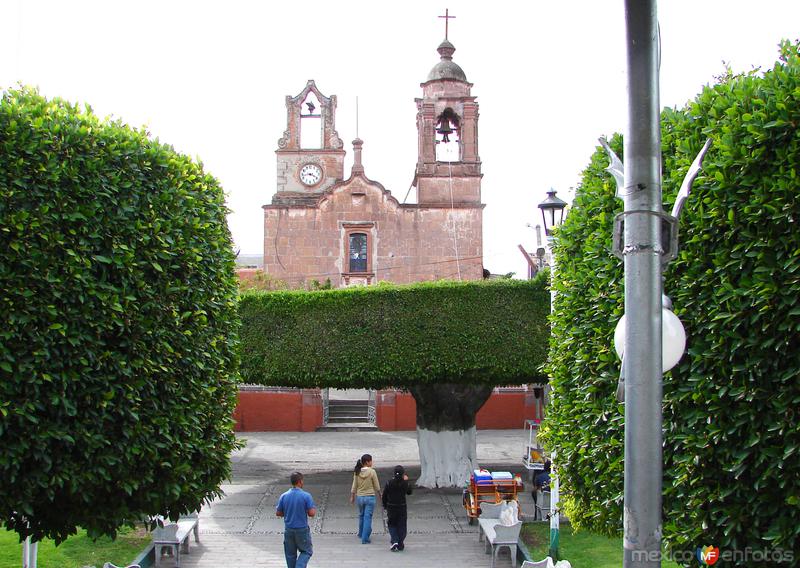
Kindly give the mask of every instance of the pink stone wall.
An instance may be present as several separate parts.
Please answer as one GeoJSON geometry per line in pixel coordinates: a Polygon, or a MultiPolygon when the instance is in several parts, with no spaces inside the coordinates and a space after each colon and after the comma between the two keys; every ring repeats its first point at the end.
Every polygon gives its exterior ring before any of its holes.
{"type": "Polygon", "coordinates": [[[325,190],[330,188],[337,181],[343,179],[344,171],[343,161],[345,154],[345,150],[324,150],[317,149],[313,150],[278,151],[277,192],[294,192],[304,194],[313,194],[320,195],[325,190]],[[313,163],[319,165],[323,171],[323,179],[319,184],[313,187],[307,187],[299,180],[299,171],[304,163],[313,163]]]}
{"type": "Polygon", "coordinates": [[[329,277],[334,287],[342,286],[349,269],[347,254],[347,234],[349,225],[358,224],[369,226],[358,231],[367,233],[370,261],[369,282],[386,281],[398,283],[457,278],[460,270],[462,280],[482,279],[482,204],[473,204],[451,207],[402,205],[379,184],[357,175],[335,187],[320,203],[318,208],[265,206],[264,241],[264,270],[273,277],[287,281],[292,288],[315,279],[323,283],[329,277]]]}
{"type": "MultiPolygon", "coordinates": [[[[449,206],[451,202],[455,204],[472,203],[479,204],[481,199],[480,177],[456,177],[443,179],[438,177],[428,178],[421,176],[418,180],[418,193],[420,203],[449,206]]],[[[447,169],[447,165],[443,169],[447,169]]]]}

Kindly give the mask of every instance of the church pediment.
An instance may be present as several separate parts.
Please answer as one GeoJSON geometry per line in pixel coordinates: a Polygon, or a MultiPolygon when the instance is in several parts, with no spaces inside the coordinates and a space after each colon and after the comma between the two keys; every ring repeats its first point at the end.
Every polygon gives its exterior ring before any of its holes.
{"type": "Polygon", "coordinates": [[[299,105],[301,103],[307,98],[308,94],[313,92],[319,101],[323,104],[330,104],[332,99],[336,101],[336,96],[327,97],[317,88],[314,79],[309,80],[304,88],[296,97],[286,96],[287,104],[299,105]]]}
{"type": "Polygon", "coordinates": [[[400,207],[398,200],[380,183],[369,179],[361,174],[352,176],[347,180],[337,183],[321,196],[318,202],[320,208],[325,206],[329,207],[339,205],[345,206],[351,204],[359,206],[368,201],[377,200],[395,209],[400,207]]]}

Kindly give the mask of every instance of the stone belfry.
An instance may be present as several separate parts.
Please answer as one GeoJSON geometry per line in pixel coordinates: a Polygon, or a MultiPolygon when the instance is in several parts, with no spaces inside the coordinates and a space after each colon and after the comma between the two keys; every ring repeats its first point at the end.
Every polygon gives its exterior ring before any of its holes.
{"type": "Polygon", "coordinates": [[[455,47],[448,41],[447,36],[437,49],[441,59],[430,71],[426,81],[422,83],[423,97],[415,99],[417,104],[418,158],[413,185],[417,187],[418,204],[423,205],[481,204],[481,163],[478,153],[478,104],[471,92],[472,83],[468,83],[465,72],[452,60],[455,47]]]}
{"type": "Polygon", "coordinates": [[[335,129],[336,95],[327,97],[320,92],[313,80],[309,80],[303,90],[296,96],[286,96],[287,127],[278,143],[277,156],[277,191],[273,198],[273,204],[279,205],[302,204],[313,204],[328,189],[343,179],[343,164],[345,153],[342,142],[335,129]]]}

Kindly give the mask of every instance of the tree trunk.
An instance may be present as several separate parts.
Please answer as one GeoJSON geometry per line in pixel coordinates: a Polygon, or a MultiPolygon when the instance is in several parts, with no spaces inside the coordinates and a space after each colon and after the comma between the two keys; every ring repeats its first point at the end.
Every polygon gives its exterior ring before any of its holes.
{"type": "Polygon", "coordinates": [[[421,476],[417,482],[418,486],[431,488],[440,487],[460,487],[466,484],[472,470],[477,467],[476,433],[475,422],[477,413],[492,393],[493,387],[485,384],[470,384],[441,383],[432,385],[419,385],[408,388],[416,402],[418,444],[421,466],[421,476]]]}

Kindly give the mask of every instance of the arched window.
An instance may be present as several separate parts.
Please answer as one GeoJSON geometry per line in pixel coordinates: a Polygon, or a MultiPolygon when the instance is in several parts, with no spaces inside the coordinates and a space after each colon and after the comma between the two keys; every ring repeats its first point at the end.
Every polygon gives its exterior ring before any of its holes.
{"type": "Polygon", "coordinates": [[[364,233],[350,233],[349,238],[349,272],[353,273],[358,272],[367,272],[368,268],[368,246],[367,235],[364,233]]]}

